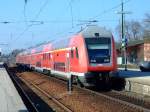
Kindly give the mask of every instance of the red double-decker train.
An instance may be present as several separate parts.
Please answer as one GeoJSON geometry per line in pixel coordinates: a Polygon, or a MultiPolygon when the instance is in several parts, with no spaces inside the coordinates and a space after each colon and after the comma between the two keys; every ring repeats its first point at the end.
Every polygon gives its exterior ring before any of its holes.
{"type": "Polygon", "coordinates": [[[16,64],[22,66],[27,67],[33,70],[37,70],[46,73],[60,77],[67,79],[70,77],[72,77],[74,81],[85,86],[95,86],[98,82],[102,80],[105,82],[109,82],[109,78],[115,73],[117,69],[116,56],[116,52],[114,39],[112,33],[104,28],[99,27],[95,25],[91,26],[93,25],[87,27],[83,30],[75,35],[72,36],[68,38],[63,38],[34,48],[28,49],[20,53],[16,56],[16,64]]]}

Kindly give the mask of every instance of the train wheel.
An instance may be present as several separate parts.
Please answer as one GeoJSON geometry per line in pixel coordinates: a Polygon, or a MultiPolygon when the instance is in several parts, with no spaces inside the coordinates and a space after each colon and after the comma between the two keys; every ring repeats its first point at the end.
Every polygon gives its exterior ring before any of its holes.
{"type": "Polygon", "coordinates": [[[81,82],[78,77],[74,78],[76,79],[77,86],[81,87],[85,87],[84,86],[81,82]]]}
{"type": "Polygon", "coordinates": [[[51,71],[49,69],[48,75],[51,76],[52,76],[51,71]]]}
{"type": "Polygon", "coordinates": [[[44,68],[43,72],[45,75],[49,75],[50,71],[45,69],[44,68]]]}
{"type": "Polygon", "coordinates": [[[102,76],[103,83],[104,85],[104,89],[109,90],[111,89],[111,79],[109,75],[109,73],[103,73],[102,76]]]}
{"type": "Polygon", "coordinates": [[[79,76],[75,76],[73,80],[74,80],[75,84],[79,87],[84,87],[84,85],[83,85],[78,77],[79,76]]]}
{"type": "Polygon", "coordinates": [[[30,68],[32,69],[30,70],[35,71],[35,68],[33,67],[30,68]]]}

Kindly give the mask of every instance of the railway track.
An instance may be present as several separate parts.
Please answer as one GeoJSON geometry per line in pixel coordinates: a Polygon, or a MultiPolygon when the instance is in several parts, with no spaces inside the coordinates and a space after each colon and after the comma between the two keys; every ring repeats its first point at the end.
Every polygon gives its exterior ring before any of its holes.
{"type": "Polygon", "coordinates": [[[33,83],[28,81],[27,81],[22,78],[20,79],[22,80],[27,84],[29,85],[29,83],[31,87],[32,86],[41,92],[47,97],[48,97],[48,99],[53,101],[53,102],[59,106],[66,112],[73,112],[70,108],[64,105],[63,103],[59,102],[59,100],[56,100],[58,99],[53,96],[47,93],[47,92],[43,90],[39,87],[37,87],[39,86],[33,83]]]}
{"type": "MultiPolygon", "coordinates": [[[[134,109],[138,111],[138,110],[146,112],[150,112],[150,100],[149,102],[144,100],[144,99],[136,97],[137,96],[128,95],[128,94],[113,90],[111,91],[106,92],[106,91],[104,92],[100,91],[102,92],[98,92],[88,89],[79,87],[79,86],[74,85],[75,88],[78,88],[82,90],[90,92],[90,93],[98,95],[104,97],[109,99],[107,100],[111,100],[115,102],[116,102],[125,106],[128,106],[132,108],[136,108],[134,109]]],[[[58,80],[59,81],[56,77],[55,80],[58,80]]],[[[66,82],[65,83],[64,81],[62,82],[66,84],[66,82]]]]}
{"type": "Polygon", "coordinates": [[[5,67],[7,71],[15,86],[22,99],[28,110],[28,112],[43,112],[43,110],[49,112],[53,112],[53,109],[46,104],[37,94],[33,92],[31,88],[30,88],[17,76],[16,75],[14,71],[9,70],[9,69],[5,64],[5,67]]]}
{"type": "Polygon", "coordinates": [[[138,105],[142,103],[138,103],[135,101],[142,101],[139,99],[134,99],[134,98],[129,96],[125,96],[125,95],[120,93],[120,92],[113,91],[102,93],[97,92],[86,89],[85,90],[97,95],[107,98],[109,100],[111,100],[119,104],[124,105],[125,109],[126,107],[133,108],[137,111],[146,112],[150,112],[150,107],[145,108],[145,106],[143,105],[138,105]],[[132,99],[134,100],[131,100],[132,99]]]}
{"type": "MultiPolygon", "coordinates": [[[[117,105],[119,109],[120,106],[123,110],[124,111],[141,112],[150,112],[150,107],[149,103],[141,99],[135,98],[132,97],[124,94],[120,92],[115,91],[105,92],[101,92],[101,93],[87,89],[78,87],[74,85],[74,90],[79,92],[80,94],[85,95],[89,94],[97,98],[98,99],[102,99],[108,103],[112,103],[110,104],[106,104],[111,107],[110,105],[117,105]]],[[[17,75],[25,82],[33,86],[40,91],[51,100],[52,100],[62,108],[65,110],[63,111],[70,112],[74,111],[76,110],[72,109],[70,105],[68,105],[64,104],[62,100],[59,99],[63,99],[66,95],[50,95],[50,93],[44,89],[45,88],[40,85],[43,85],[47,83],[46,81],[53,80],[55,82],[60,83],[66,87],[66,82],[63,81],[56,78],[47,76],[40,73],[35,73],[35,72],[33,73],[35,78],[28,80],[30,79],[25,79],[25,77],[22,77],[22,74],[17,75]],[[41,78],[41,82],[40,80],[41,78]]],[[[71,95],[75,94],[73,91],[71,95]]],[[[118,110],[118,111],[122,111],[122,110],[118,110]]]]}
{"type": "Polygon", "coordinates": [[[111,97],[113,97],[117,99],[123,100],[124,101],[129,102],[133,104],[138,105],[138,106],[143,108],[144,109],[145,108],[150,109],[150,101],[147,101],[145,100],[141,97],[130,95],[128,93],[124,92],[120,92],[112,90],[113,91],[109,92],[102,93],[111,97]]]}
{"type": "MultiPolygon", "coordinates": [[[[106,92],[98,92],[94,91],[84,88],[82,88],[78,86],[74,85],[75,88],[78,88],[92,93],[97,95],[101,95],[115,101],[116,102],[124,104],[128,106],[131,106],[136,109],[143,110],[145,112],[150,111],[150,101],[146,101],[142,98],[140,98],[136,96],[130,95],[126,93],[121,92],[113,90],[108,92],[104,91],[106,92]]],[[[57,78],[52,77],[50,77],[55,79],[53,80],[61,81],[57,78]]],[[[66,82],[62,80],[62,83],[67,84],[66,82]]],[[[49,76],[45,76],[47,75],[44,76],[49,78],[49,76]]],[[[44,74],[39,74],[42,75],[44,74]]]]}

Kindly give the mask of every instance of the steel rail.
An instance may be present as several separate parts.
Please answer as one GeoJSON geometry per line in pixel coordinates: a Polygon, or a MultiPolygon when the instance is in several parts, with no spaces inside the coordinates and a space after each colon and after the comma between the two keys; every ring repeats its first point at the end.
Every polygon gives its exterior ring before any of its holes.
{"type": "Polygon", "coordinates": [[[67,112],[73,112],[73,111],[62,103],[57,100],[58,99],[54,97],[49,94],[36,85],[32,82],[27,81],[24,79],[20,77],[21,80],[27,84],[31,84],[31,85],[42,93],[56,104],[58,105],[67,112]]]}
{"type": "MultiPolygon", "coordinates": [[[[27,103],[25,103],[27,107],[27,108],[31,110],[35,112],[39,112],[35,105],[34,104],[31,100],[23,89],[21,85],[19,83],[15,77],[15,74],[14,77],[12,73],[11,75],[11,73],[7,71],[9,75],[13,82],[17,87],[19,90],[18,89],[18,93],[20,89],[21,94],[20,92],[21,96],[22,94],[22,97],[26,98],[23,100],[27,100],[25,102],[27,103]],[[30,106],[27,106],[28,105],[30,106]],[[30,107],[31,108],[29,108],[29,107],[30,107]]],[[[7,69],[6,68],[6,70],[7,70],[7,69]]]]}
{"type": "MultiPolygon", "coordinates": [[[[150,112],[150,109],[148,109],[138,105],[125,101],[121,100],[122,99],[115,98],[111,96],[107,95],[103,93],[101,93],[91,90],[84,88],[78,87],[80,86],[73,85],[73,87],[86,91],[91,93],[105,98],[112,101],[120,104],[125,105],[129,107],[134,108],[140,111],[146,112],[150,112]]],[[[52,79],[56,80],[60,82],[60,79],[59,79],[55,77],[50,77],[46,75],[45,76],[49,78],[54,78],[52,79]]],[[[62,83],[67,84],[64,80],[61,80],[62,83]]],[[[45,74],[39,73],[37,74],[42,75],[43,75],[45,74]]],[[[119,94],[121,93],[115,92],[119,94]]],[[[111,91],[114,92],[116,91],[111,91]]]]}

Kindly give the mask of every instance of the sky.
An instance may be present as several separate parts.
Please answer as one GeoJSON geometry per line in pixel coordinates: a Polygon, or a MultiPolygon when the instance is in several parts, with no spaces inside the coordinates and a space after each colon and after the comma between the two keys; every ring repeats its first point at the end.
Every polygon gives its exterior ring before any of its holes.
{"type": "MultiPolygon", "coordinates": [[[[116,32],[116,27],[119,23],[121,15],[116,13],[121,10],[121,0],[1,0],[0,3],[0,48],[2,49],[2,53],[8,53],[15,49],[24,49],[35,45],[43,42],[47,42],[59,38],[64,38],[72,35],[79,31],[83,27],[89,22],[87,21],[97,20],[98,22],[91,24],[96,24],[105,28],[112,31],[116,41],[117,41],[119,37],[116,32]],[[7,25],[6,22],[10,22],[7,25]]],[[[142,21],[146,13],[150,13],[150,0],[124,0],[124,7],[125,11],[132,13],[126,14],[125,19],[129,21],[133,20],[142,21]]]]}

